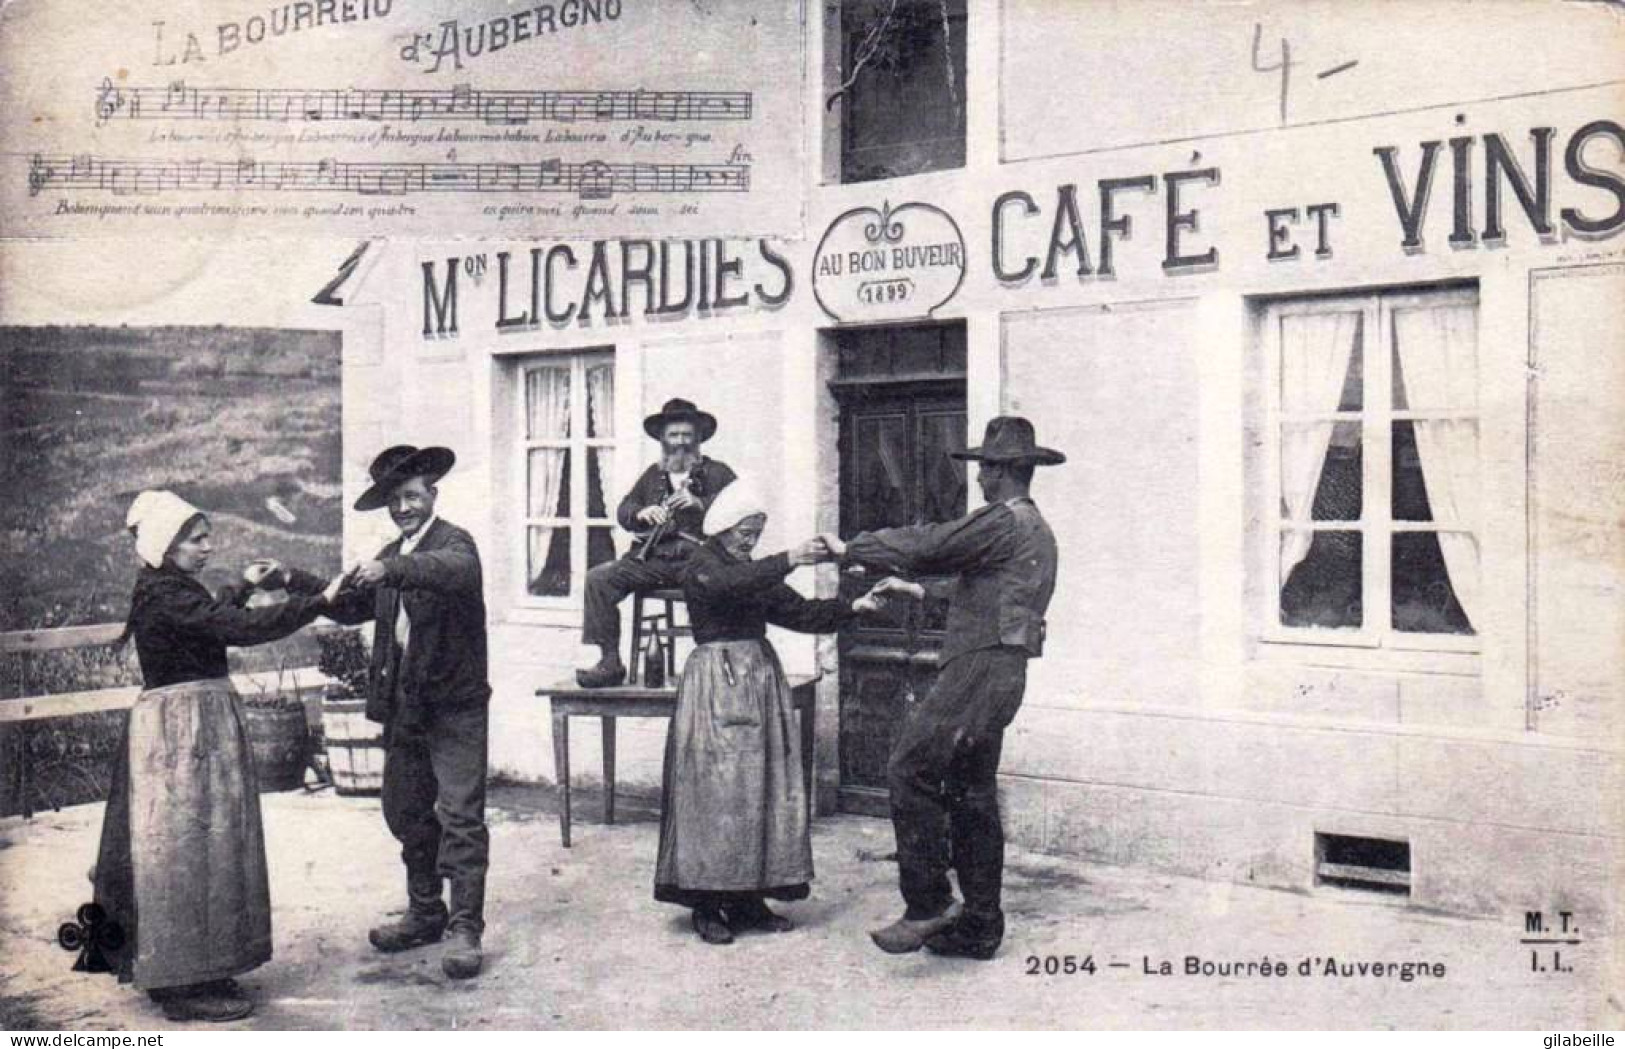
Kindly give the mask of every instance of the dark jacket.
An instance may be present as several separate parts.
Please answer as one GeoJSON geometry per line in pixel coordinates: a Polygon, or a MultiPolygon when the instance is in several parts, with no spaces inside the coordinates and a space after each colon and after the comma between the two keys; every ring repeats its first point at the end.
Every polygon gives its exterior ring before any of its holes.
{"type": "Polygon", "coordinates": [[[768,622],[801,633],[831,633],[855,616],[848,602],[840,599],[807,600],[783,581],[793,568],[784,552],[757,560],[739,560],[728,553],[715,538],[697,549],[686,565],[683,583],[686,606],[696,645],[714,641],[764,639],[768,622]]]}
{"type": "MultiPolygon", "coordinates": [[[[486,621],[479,554],[473,538],[464,530],[438,517],[412,553],[400,556],[401,538],[387,544],[377,556],[385,568],[385,581],[375,587],[344,591],[326,614],[335,621],[352,624],[376,620],[366,715],[372,721],[422,725],[433,711],[456,710],[485,704],[489,698],[486,621]],[[398,610],[403,601],[411,624],[406,653],[399,653],[394,629],[398,610]]],[[[308,586],[312,576],[296,579],[295,586],[308,586]]]]}
{"type": "MultiPolygon", "coordinates": [[[[1046,611],[1055,587],[1058,556],[1054,535],[1031,499],[1023,497],[985,506],[964,517],[949,522],[888,529],[858,535],[848,541],[846,559],[906,575],[956,575],[947,594],[950,600],[946,635],[939,659],[944,666],[958,655],[983,648],[1009,646],[1035,657],[1042,655],[1046,611]]],[[[934,587],[934,596],[944,596],[934,587]]]]}
{"type": "Polygon", "coordinates": [[[325,610],[319,582],[314,596],[293,593],[285,603],[257,608],[242,607],[240,601],[247,589],[226,588],[217,599],[197,580],[167,563],[161,568],[142,567],[134,588],[127,630],[135,641],[145,687],[150,689],[179,683],[225,677],[228,673],[227,647],[255,645],[287,637],[313,620],[325,610]]]}
{"type": "MultiPolygon", "coordinates": [[[[689,489],[700,501],[700,507],[677,510],[675,528],[670,528],[650,556],[664,560],[687,558],[696,545],[678,534],[684,533],[693,539],[701,539],[704,515],[710,504],[725,487],[736,479],[734,471],[726,463],[703,457],[691,468],[689,489]]],[[[660,463],[656,462],[648,467],[618,506],[617,519],[623,529],[640,534],[640,540],[651,528],[635,518],[640,510],[659,503],[673,492],[666,473],[660,463]]]]}

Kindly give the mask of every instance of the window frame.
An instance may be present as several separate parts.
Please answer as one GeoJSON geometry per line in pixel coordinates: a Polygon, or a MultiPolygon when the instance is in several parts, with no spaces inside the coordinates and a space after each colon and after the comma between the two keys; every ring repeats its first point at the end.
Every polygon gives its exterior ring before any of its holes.
{"type": "MultiPolygon", "coordinates": [[[[590,365],[610,363],[616,381],[620,370],[614,346],[599,346],[526,356],[518,362],[515,371],[514,421],[516,438],[511,480],[518,499],[514,542],[517,550],[516,607],[523,609],[577,609],[582,608],[590,528],[608,527],[612,539],[617,526],[613,478],[618,436],[587,437],[586,374],[590,365]],[[557,368],[567,362],[570,375],[570,435],[566,438],[532,438],[529,433],[528,376],[537,370],[557,368]],[[530,513],[529,464],[531,451],[537,449],[566,449],[571,460],[569,497],[572,517],[534,516],[530,513]],[[566,595],[538,595],[531,593],[530,532],[532,527],[570,528],[570,592],[566,595]],[[590,448],[599,450],[600,470],[607,468],[604,486],[604,518],[588,517],[588,487],[587,466],[590,448]]],[[[613,423],[617,414],[613,396],[606,415],[613,423]]]]}
{"type": "MultiPolygon", "coordinates": [[[[1264,496],[1266,511],[1261,514],[1264,582],[1259,637],[1264,643],[1288,646],[1440,654],[1452,659],[1481,652],[1483,623],[1469,635],[1405,632],[1392,627],[1392,536],[1405,532],[1467,532],[1456,522],[1437,518],[1427,521],[1396,520],[1393,516],[1393,423],[1421,419],[1471,419],[1478,427],[1477,456],[1482,464],[1482,422],[1479,406],[1395,410],[1393,406],[1393,315],[1410,309],[1470,306],[1479,312],[1481,300],[1476,287],[1360,293],[1267,301],[1260,312],[1260,342],[1264,350],[1264,496]],[[1291,521],[1282,514],[1281,451],[1283,425],[1315,421],[1359,422],[1361,433],[1361,515],[1358,521],[1291,521]],[[1350,313],[1361,313],[1362,389],[1361,410],[1289,414],[1281,406],[1282,318],[1293,316],[1350,313]],[[1362,625],[1358,628],[1287,626],[1281,622],[1280,544],[1286,531],[1306,530],[1360,533],[1362,625]]],[[[1475,354],[1475,391],[1482,386],[1478,365],[1482,354],[1475,354]]],[[[1483,572],[1482,533],[1478,533],[1480,578],[1483,572]]]]}
{"type": "MultiPolygon", "coordinates": [[[[872,178],[852,179],[847,177],[848,157],[856,131],[849,116],[852,109],[844,93],[827,142],[826,182],[837,185],[863,185],[944,172],[965,170],[970,163],[969,100],[970,53],[968,40],[971,24],[969,0],[946,0],[956,6],[957,12],[948,14],[947,21],[960,27],[958,83],[959,133],[959,163],[872,178]]],[[[838,90],[845,81],[854,57],[853,35],[847,32],[846,14],[855,4],[854,0],[837,0],[828,7],[829,16],[826,22],[826,53],[834,58],[832,63],[826,63],[827,74],[833,78],[826,86],[826,96],[838,90]]],[[[898,4],[940,5],[944,0],[897,0],[898,4]]],[[[859,84],[855,78],[847,93],[858,91],[859,84]]]]}

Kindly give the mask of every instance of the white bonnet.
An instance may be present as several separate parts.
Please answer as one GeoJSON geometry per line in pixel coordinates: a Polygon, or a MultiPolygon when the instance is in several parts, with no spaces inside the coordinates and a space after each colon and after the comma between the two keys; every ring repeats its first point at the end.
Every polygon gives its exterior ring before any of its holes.
{"type": "Polygon", "coordinates": [[[137,552],[144,562],[155,569],[161,566],[165,555],[182,528],[194,517],[203,512],[185,500],[166,490],[147,490],[139,493],[131,504],[126,517],[126,525],[135,535],[137,552]]]}
{"type": "Polygon", "coordinates": [[[767,515],[766,501],[755,491],[736,480],[723,489],[710,504],[703,521],[703,531],[708,536],[714,536],[734,526],[745,519],[756,514],[767,515]]]}

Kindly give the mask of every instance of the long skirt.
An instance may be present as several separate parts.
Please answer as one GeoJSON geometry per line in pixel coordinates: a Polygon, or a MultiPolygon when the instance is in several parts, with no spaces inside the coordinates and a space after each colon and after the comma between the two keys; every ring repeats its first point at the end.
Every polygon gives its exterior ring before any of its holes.
{"type": "Polygon", "coordinates": [[[145,989],[185,986],[242,974],[270,960],[272,949],[267,867],[256,780],[239,697],[228,679],[210,679],[145,690],[131,709],[105,815],[95,878],[95,899],[124,933],[124,947],[109,954],[121,980],[145,989]]]}
{"type": "Polygon", "coordinates": [[[663,782],[663,809],[655,883],[656,900],[701,908],[744,898],[805,899],[813,870],[804,781],[789,687],[775,652],[765,640],[710,642],[699,646],[684,665],[667,742],[663,782]]]}

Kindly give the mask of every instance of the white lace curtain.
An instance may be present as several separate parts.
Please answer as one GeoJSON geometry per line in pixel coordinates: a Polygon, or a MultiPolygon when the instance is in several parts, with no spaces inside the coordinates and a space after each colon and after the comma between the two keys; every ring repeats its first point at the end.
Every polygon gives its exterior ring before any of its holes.
{"type": "MultiPolygon", "coordinates": [[[[1281,409],[1287,415],[1330,413],[1337,409],[1348,368],[1360,329],[1361,314],[1349,312],[1285,316],[1281,321],[1281,409]]],[[[1335,420],[1284,422],[1281,433],[1281,485],[1288,520],[1308,522],[1316,490],[1336,424],[1335,420]]],[[[1288,529],[1283,536],[1280,557],[1280,579],[1283,584],[1309,551],[1314,534],[1306,529],[1288,529]]]]}
{"type": "MultiPolygon", "coordinates": [[[[539,367],[525,372],[525,393],[527,436],[530,440],[563,440],[570,436],[570,370],[566,365],[557,367],[539,367]]],[[[549,448],[532,448],[528,454],[527,514],[533,518],[557,516],[568,450],[549,448]]],[[[535,583],[545,567],[554,529],[550,526],[532,526],[529,531],[529,560],[531,582],[535,583]]]]}
{"type": "MultiPolygon", "coordinates": [[[[612,362],[588,365],[585,371],[588,417],[587,436],[593,438],[612,438],[614,434],[614,368],[612,362]]],[[[609,513],[614,490],[612,474],[613,452],[606,447],[587,452],[587,468],[590,472],[588,514],[609,513]],[[591,494],[594,482],[603,502],[601,506],[592,505],[591,494]]]]}
{"type": "MultiPolygon", "coordinates": [[[[1476,538],[1480,514],[1477,469],[1477,422],[1470,418],[1422,418],[1413,422],[1427,495],[1434,519],[1463,531],[1440,531],[1437,536],[1454,594],[1470,624],[1476,621],[1480,600],[1480,579],[1476,538]]],[[[1395,340],[1409,409],[1423,413],[1431,409],[1470,409],[1476,406],[1476,308],[1465,305],[1400,311],[1394,315],[1395,340]]]]}
{"type": "Polygon", "coordinates": [[[604,363],[586,367],[587,406],[589,415],[588,436],[596,438],[609,438],[614,436],[614,368],[612,363],[604,363]]]}

